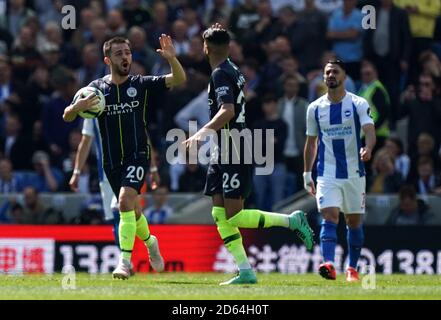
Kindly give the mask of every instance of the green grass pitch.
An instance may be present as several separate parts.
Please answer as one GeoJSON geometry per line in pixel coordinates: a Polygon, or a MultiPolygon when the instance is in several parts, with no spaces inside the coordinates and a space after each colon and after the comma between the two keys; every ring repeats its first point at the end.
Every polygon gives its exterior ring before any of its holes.
{"type": "Polygon", "coordinates": [[[346,283],[342,274],[336,281],[327,281],[314,274],[301,275],[263,274],[258,275],[259,284],[250,286],[234,286],[220,287],[218,283],[228,279],[232,275],[215,273],[174,273],[152,274],[138,274],[126,281],[112,279],[110,275],[91,275],[84,273],[77,273],[75,277],[76,289],[67,290],[62,288],[63,274],[45,275],[0,275],[0,299],[119,299],[176,300],[214,300],[235,299],[250,300],[343,299],[353,300],[358,299],[441,299],[441,276],[415,275],[376,275],[376,288],[369,290],[363,289],[361,283],[346,283]]]}

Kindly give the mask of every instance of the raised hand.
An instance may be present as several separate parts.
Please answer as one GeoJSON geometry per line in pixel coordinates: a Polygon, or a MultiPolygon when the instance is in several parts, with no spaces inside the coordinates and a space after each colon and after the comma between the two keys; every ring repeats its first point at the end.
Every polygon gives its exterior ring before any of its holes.
{"type": "Polygon", "coordinates": [[[176,57],[176,51],[173,45],[173,43],[171,37],[167,35],[163,34],[159,37],[159,40],[161,48],[156,50],[164,59],[169,60],[170,60],[176,57]]]}

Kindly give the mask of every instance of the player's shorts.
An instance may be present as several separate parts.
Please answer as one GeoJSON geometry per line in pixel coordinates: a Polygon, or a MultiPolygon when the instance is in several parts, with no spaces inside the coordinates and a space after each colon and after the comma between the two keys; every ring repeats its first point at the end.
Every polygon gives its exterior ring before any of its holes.
{"type": "Polygon", "coordinates": [[[211,196],[218,194],[222,194],[224,198],[233,199],[247,198],[250,194],[252,189],[252,182],[253,166],[249,164],[210,164],[208,168],[204,195],[211,196]]]}
{"type": "Polygon", "coordinates": [[[112,169],[105,168],[105,172],[110,184],[114,194],[118,199],[121,187],[130,187],[136,190],[140,194],[141,189],[144,183],[147,173],[149,169],[150,162],[146,157],[141,157],[141,158],[124,161],[122,165],[121,165],[112,169]]]}
{"type": "Polygon", "coordinates": [[[366,182],[365,177],[360,177],[345,179],[337,179],[322,177],[317,178],[317,188],[316,199],[319,210],[326,208],[335,207],[340,208],[340,211],[346,214],[365,214],[366,182]]]}

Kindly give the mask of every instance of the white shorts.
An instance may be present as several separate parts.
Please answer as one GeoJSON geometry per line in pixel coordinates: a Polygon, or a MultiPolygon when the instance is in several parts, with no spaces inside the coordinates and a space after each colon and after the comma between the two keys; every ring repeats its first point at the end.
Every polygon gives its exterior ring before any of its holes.
{"type": "Polygon", "coordinates": [[[342,213],[349,214],[365,214],[365,208],[366,186],[366,181],[365,177],[360,177],[345,179],[336,179],[324,177],[319,177],[317,180],[317,188],[316,199],[319,210],[326,208],[335,207],[339,208],[342,213]]]}

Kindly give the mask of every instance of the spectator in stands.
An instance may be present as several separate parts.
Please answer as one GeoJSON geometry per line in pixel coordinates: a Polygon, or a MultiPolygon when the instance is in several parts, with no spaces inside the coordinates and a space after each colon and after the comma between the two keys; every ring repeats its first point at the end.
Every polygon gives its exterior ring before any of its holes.
{"type": "Polygon", "coordinates": [[[328,16],[334,11],[342,7],[343,3],[343,0],[315,0],[315,4],[318,10],[324,13],[328,16]]]}
{"type": "Polygon", "coordinates": [[[356,8],[357,0],[345,0],[343,3],[343,8],[335,10],[330,17],[328,28],[327,37],[333,44],[333,50],[337,55],[338,58],[344,61],[347,67],[347,74],[351,76],[357,82],[360,78],[360,64],[363,56],[362,39],[363,34],[362,22],[363,16],[360,10],[356,8]]]}
{"type": "Polygon", "coordinates": [[[290,55],[283,58],[280,62],[280,66],[282,69],[282,74],[278,77],[277,82],[276,93],[279,97],[283,95],[284,80],[288,77],[295,77],[299,84],[299,96],[306,99],[307,97],[307,81],[299,71],[299,62],[294,56],[290,55]]]}
{"type": "Polygon", "coordinates": [[[246,107],[246,122],[248,126],[252,126],[256,121],[263,118],[263,114],[261,108],[261,99],[259,95],[262,84],[261,78],[259,74],[259,66],[257,61],[253,59],[250,59],[245,61],[241,64],[240,69],[246,80],[243,91],[245,95],[246,107]]]}
{"type": "Polygon", "coordinates": [[[291,56],[291,46],[288,38],[284,36],[277,36],[274,40],[269,42],[267,46],[267,55],[268,59],[266,64],[262,68],[261,73],[264,92],[267,93],[277,92],[279,82],[273,80],[278,78],[283,71],[282,65],[281,64],[284,59],[291,56]]]}
{"type": "MultiPolygon", "coordinates": [[[[441,126],[439,125],[441,122],[441,103],[439,99],[434,96],[435,84],[432,76],[428,74],[421,74],[419,77],[418,88],[416,94],[413,86],[409,86],[405,93],[403,95],[403,103],[401,106],[400,118],[409,116],[407,143],[408,146],[415,146],[417,142],[417,138],[422,132],[426,132],[435,138],[436,145],[439,145],[441,134],[441,126]]],[[[409,151],[411,158],[415,158],[415,148],[411,148],[409,151]]]]}
{"type": "Polygon", "coordinates": [[[27,184],[34,187],[37,191],[42,192],[56,192],[62,184],[64,178],[62,172],[58,169],[54,167],[51,167],[49,158],[48,154],[42,151],[36,151],[32,157],[32,161],[34,168],[35,174],[28,178],[27,184]]]}
{"type": "Polygon", "coordinates": [[[174,47],[175,45],[176,52],[178,56],[187,55],[189,52],[190,47],[190,43],[188,37],[187,38],[188,27],[187,23],[183,20],[181,19],[177,19],[179,20],[174,21],[172,25],[172,36],[174,47]]]}
{"type": "Polygon", "coordinates": [[[20,192],[24,189],[24,184],[23,177],[13,171],[12,164],[10,160],[6,158],[2,158],[0,161],[0,194],[13,193],[20,192]]]}
{"type": "Polygon", "coordinates": [[[29,127],[28,130],[33,126],[34,122],[41,119],[41,113],[43,105],[49,101],[54,90],[50,83],[50,77],[49,70],[44,66],[39,66],[32,74],[25,85],[25,89],[26,95],[25,97],[27,106],[24,111],[22,118],[26,119],[27,123],[24,127],[29,127]]]}
{"type": "Polygon", "coordinates": [[[39,51],[41,55],[44,67],[48,69],[50,73],[60,66],[61,59],[61,55],[59,46],[56,44],[50,42],[46,42],[48,43],[45,43],[41,46],[39,51]]]}
{"type": "Polygon", "coordinates": [[[373,61],[375,64],[379,73],[379,79],[385,86],[390,94],[391,104],[391,112],[390,117],[392,129],[394,127],[397,116],[399,101],[398,97],[401,91],[400,82],[403,73],[407,72],[411,51],[411,39],[409,21],[406,11],[394,5],[393,0],[381,0],[380,5],[376,11],[376,18],[377,24],[375,29],[370,29],[366,31],[366,36],[364,39],[364,51],[365,57],[373,61]]]}
{"type": "Polygon", "coordinates": [[[430,74],[433,78],[435,86],[435,95],[439,97],[441,93],[440,91],[441,79],[441,63],[440,59],[434,52],[430,50],[425,50],[427,51],[422,52],[420,56],[418,61],[423,73],[430,74]]]}
{"type": "MultiPolygon", "coordinates": [[[[420,53],[430,48],[434,35],[436,19],[440,14],[441,10],[441,2],[438,0],[416,1],[410,0],[395,0],[395,4],[399,7],[407,11],[409,18],[412,41],[412,53],[411,60],[416,61],[420,55],[420,53]]],[[[415,64],[411,64],[410,67],[411,79],[415,79],[417,74],[420,72],[415,64]]]]}
{"type": "Polygon", "coordinates": [[[328,23],[326,15],[316,8],[315,4],[315,0],[306,0],[304,10],[299,13],[294,32],[287,35],[290,36],[293,52],[297,57],[300,63],[300,70],[305,74],[320,67],[321,63],[321,58],[326,48],[326,39],[327,25],[328,23]]]}
{"type": "Polygon", "coordinates": [[[179,192],[200,192],[204,189],[206,177],[206,171],[200,164],[196,164],[186,163],[185,170],[179,179],[179,192]]]}
{"type": "Polygon", "coordinates": [[[281,119],[286,123],[288,128],[286,142],[283,153],[285,158],[287,170],[289,176],[288,180],[292,181],[288,186],[288,194],[293,194],[302,188],[302,179],[300,178],[303,172],[303,148],[305,143],[306,121],[306,112],[308,104],[306,100],[298,96],[299,90],[299,82],[297,78],[293,77],[287,77],[284,82],[284,96],[278,100],[278,108],[281,119]]]}
{"type": "Polygon", "coordinates": [[[252,128],[263,130],[262,137],[262,145],[263,147],[262,154],[267,154],[266,147],[268,130],[273,130],[274,134],[273,139],[270,143],[274,146],[274,171],[269,175],[254,175],[254,189],[256,197],[255,200],[256,206],[266,211],[271,211],[273,205],[278,202],[284,199],[285,193],[285,181],[287,177],[286,172],[286,166],[284,157],[284,153],[288,131],[288,127],[285,121],[281,119],[278,110],[278,103],[275,96],[268,95],[263,99],[262,108],[264,115],[264,119],[256,122],[252,128]]]}
{"type": "Polygon", "coordinates": [[[187,30],[187,37],[190,39],[195,36],[199,36],[202,31],[203,27],[201,21],[198,16],[198,14],[195,9],[189,6],[187,6],[183,8],[182,13],[182,19],[186,22],[188,27],[187,30]]]}
{"type": "Polygon", "coordinates": [[[419,135],[417,140],[416,147],[410,148],[412,150],[411,163],[410,174],[409,172],[408,182],[413,183],[417,178],[418,172],[417,167],[418,169],[418,160],[422,157],[427,157],[435,160],[434,165],[435,171],[438,171],[440,168],[439,162],[436,157],[436,150],[435,141],[433,137],[429,134],[424,132],[419,135]]]}
{"type": "Polygon", "coordinates": [[[13,37],[11,35],[8,31],[8,30],[4,28],[0,25],[0,55],[4,55],[8,53],[10,50],[12,46],[13,41],[13,37]]]}
{"type": "Polygon", "coordinates": [[[170,34],[170,28],[168,20],[168,11],[167,4],[163,1],[158,1],[154,3],[153,8],[152,21],[147,28],[146,33],[148,36],[148,41],[151,47],[155,49],[160,47],[159,40],[158,40],[161,34],[170,34]]]}
{"type": "MultiPolygon", "coordinates": [[[[232,10],[232,9],[226,0],[213,0],[213,4],[212,8],[207,8],[209,9],[205,11],[205,16],[203,17],[203,21],[205,25],[210,25],[215,22],[225,21],[227,22],[231,14],[232,10]]],[[[221,24],[226,26],[226,24],[221,24]]]]}
{"type": "Polygon", "coordinates": [[[26,6],[25,0],[10,0],[9,3],[8,10],[5,16],[0,17],[0,26],[5,27],[13,37],[17,37],[20,32],[20,30],[26,22],[30,17],[35,16],[35,12],[26,6]]]}
{"type": "Polygon", "coordinates": [[[259,21],[259,16],[257,12],[256,0],[245,0],[234,8],[231,14],[229,21],[229,30],[235,35],[236,39],[242,43],[248,43],[250,40],[250,30],[252,30],[253,25],[259,21]]]}
{"type": "Polygon", "coordinates": [[[370,114],[374,121],[376,132],[377,142],[373,154],[378,149],[383,147],[386,139],[390,133],[389,122],[390,124],[390,111],[391,107],[389,94],[384,86],[378,78],[378,74],[377,69],[371,61],[365,60],[362,62],[361,75],[362,84],[358,94],[358,95],[364,98],[368,101],[370,108],[370,114]]]}
{"type": "Polygon", "coordinates": [[[416,189],[418,194],[421,195],[426,196],[430,194],[436,194],[441,195],[441,178],[438,173],[435,172],[432,158],[425,156],[423,156],[418,159],[418,163],[417,167],[418,177],[414,182],[414,186],[416,189]]]}
{"type": "Polygon", "coordinates": [[[108,35],[109,37],[110,38],[118,36],[125,36],[127,31],[126,26],[126,22],[123,17],[123,15],[121,11],[117,9],[113,9],[107,13],[107,18],[106,20],[109,33],[108,35]]]}
{"type": "Polygon", "coordinates": [[[80,58],[77,49],[69,42],[64,41],[62,31],[60,25],[54,22],[48,22],[44,28],[44,34],[47,41],[52,43],[58,45],[60,53],[60,63],[72,69],[80,67],[80,58]]]}
{"type": "Polygon", "coordinates": [[[390,154],[394,160],[395,170],[401,174],[402,181],[406,181],[408,177],[410,169],[410,159],[408,155],[404,151],[403,143],[399,137],[391,137],[386,138],[385,144],[385,148],[390,154]]]}
{"type": "Polygon", "coordinates": [[[8,98],[12,91],[12,87],[13,85],[11,79],[11,66],[9,62],[8,57],[3,55],[0,55],[0,107],[1,109],[1,104],[8,98]]]}
{"type": "Polygon", "coordinates": [[[395,170],[394,161],[392,157],[385,148],[378,150],[374,157],[372,165],[372,169],[373,175],[370,177],[368,177],[368,187],[367,189],[369,193],[374,193],[383,194],[394,193],[398,192],[402,182],[401,174],[395,170]]]}
{"type": "Polygon", "coordinates": [[[52,0],[49,6],[47,6],[44,8],[39,8],[42,9],[38,14],[39,21],[42,26],[46,25],[48,23],[54,23],[61,26],[61,22],[63,18],[62,9],[64,5],[64,1],[62,0],[52,0]]]}
{"type": "Polygon", "coordinates": [[[148,5],[147,6],[139,0],[125,0],[122,11],[123,13],[124,19],[127,23],[127,26],[130,30],[133,26],[137,26],[145,28],[148,24],[152,20],[148,5]]]}
{"type": "Polygon", "coordinates": [[[145,30],[142,27],[134,26],[129,29],[128,38],[132,46],[132,58],[134,62],[138,62],[142,64],[145,69],[147,74],[150,74],[154,64],[159,60],[157,53],[149,46],[145,30]]]}
{"type": "Polygon", "coordinates": [[[22,134],[22,124],[18,116],[14,114],[10,114],[6,116],[5,131],[5,136],[0,138],[0,156],[6,157],[10,159],[13,165],[16,170],[26,170],[31,168],[30,161],[31,153],[30,142],[28,138],[22,134]]]}
{"type": "Polygon", "coordinates": [[[107,69],[101,58],[101,51],[96,44],[92,43],[85,45],[82,51],[82,65],[77,72],[77,76],[80,86],[84,87],[96,79],[103,77],[107,73],[107,69]]]}
{"type": "Polygon", "coordinates": [[[23,215],[23,209],[22,205],[19,204],[14,197],[4,202],[2,206],[0,208],[0,224],[20,224],[22,223],[23,215]]]}
{"type": "Polygon", "coordinates": [[[169,218],[173,215],[173,209],[167,204],[168,200],[168,188],[165,186],[160,186],[155,190],[153,192],[153,199],[154,205],[144,210],[144,214],[151,225],[152,224],[163,224],[167,222],[169,218]]]}
{"type": "Polygon", "coordinates": [[[388,225],[425,225],[430,224],[434,217],[434,215],[430,207],[423,201],[417,198],[416,189],[411,185],[405,185],[400,189],[399,194],[399,204],[397,208],[393,209],[386,223],[388,225]]]}
{"type": "Polygon", "coordinates": [[[18,81],[25,82],[29,78],[30,74],[34,71],[37,66],[41,64],[41,57],[39,53],[36,48],[36,40],[35,36],[30,28],[25,26],[21,28],[19,37],[14,45],[14,47],[11,53],[11,60],[13,68],[12,74],[14,79],[18,81]]]}
{"type": "Polygon", "coordinates": [[[73,32],[71,40],[72,45],[76,48],[77,52],[81,51],[85,44],[89,43],[92,39],[92,33],[91,31],[92,27],[92,23],[98,18],[95,13],[90,7],[85,7],[80,12],[80,24],[73,32]]]}
{"type": "Polygon", "coordinates": [[[239,66],[242,64],[245,58],[244,59],[243,49],[242,45],[237,41],[233,39],[230,43],[230,58],[233,62],[239,66]]]}
{"type": "Polygon", "coordinates": [[[98,18],[91,23],[91,38],[90,42],[94,43],[98,45],[98,47],[102,48],[102,46],[107,39],[109,39],[109,30],[106,23],[104,19],[100,18],[98,18]]]}
{"type": "Polygon", "coordinates": [[[85,201],[82,205],[81,209],[80,214],[73,218],[70,223],[82,225],[100,225],[104,224],[104,215],[103,202],[100,195],[96,194],[85,201]]]}
{"type": "Polygon", "coordinates": [[[250,36],[249,42],[256,44],[251,48],[259,47],[259,43],[264,45],[275,39],[277,35],[277,31],[275,27],[277,19],[273,15],[271,4],[270,0],[259,0],[257,7],[257,12],[259,16],[258,22],[254,24],[251,31],[250,36]]]}
{"type": "Polygon", "coordinates": [[[69,123],[62,121],[62,117],[64,110],[71,102],[78,88],[78,85],[74,76],[70,70],[60,67],[51,75],[51,83],[57,90],[50,100],[43,106],[42,115],[42,120],[44,136],[49,145],[51,154],[51,159],[53,159],[55,165],[61,167],[61,163],[63,154],[67,154],[69,147],[69,133],[74,129],[79,127],[81,123],[80,117],[69,123]]]}
{"type": "Polygon", "coordinates": [[[53,208],[45,206],[39,198],[39,194],[37,189],[33,187],[26,187],[23,192],[24,198],[24,203],[21,222],[23,224],[60,224],[64,222],[64,219],[61,213],[53,208]]]}
{"type": "Polygon", "coordinates": [[[32,130],[32,139],[31,143],[32,147],[32,154],[37,151],[43,151],[47,153],[49,153],[50,152],[49,147],[43,135],[42,123],[41,120],[39,120],[34,122],[32,130]]]}

